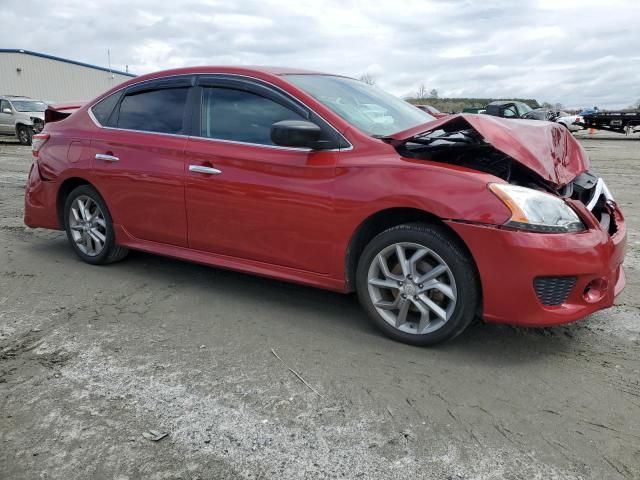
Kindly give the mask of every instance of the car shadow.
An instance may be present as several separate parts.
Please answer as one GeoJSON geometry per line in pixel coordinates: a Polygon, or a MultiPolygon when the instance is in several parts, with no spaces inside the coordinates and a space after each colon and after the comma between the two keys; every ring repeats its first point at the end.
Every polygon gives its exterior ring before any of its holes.
{"type": "MultiPolygon", "coordinates": [[[[228,297],[230,302],[243,306],[246,302],[259,303],[261,307],[283,312],[278,321],[295,322],[295,327],[308,326],[316,332],[326,327],[326,331],[341,337],[369,343],[372,349],[402,355],[419,355],[421,351],[451,360],[454,365],[466,362],[481,362],[487,364],[502,365],[506,362],[525,363],[541,361],[544,357],[578,349],[581,335],[585,335],[584,329],[576,328],[572,325],[542,329],[526,329],[477,321],[454,340],[427,348],[405,345],[386,338],[370,321],[360,305],[355,294],[346,295],[310,287],[193,263],[147,253],[132,251],[124,262],[104,267],[93,267],[85,264],[75,256],[63,237],[58,240],[31,244],[34,254],[46,252],[48,257],[57,257],[56,261],[73,263],[74,268],[98,268],[117,269],[125,275],[152,276],[154,281],[179,288],[183,295],[193,291],[193,298],[203,302],[203,291],[214,291],[218,297],[228,297]],[[319,318],[323,321],[321,325],[314,321],[319,318]],[[304,320],[310,316],[315,320],[304,320]]],[[[248,311],[254,312],[248,305],[248,311]]]]}

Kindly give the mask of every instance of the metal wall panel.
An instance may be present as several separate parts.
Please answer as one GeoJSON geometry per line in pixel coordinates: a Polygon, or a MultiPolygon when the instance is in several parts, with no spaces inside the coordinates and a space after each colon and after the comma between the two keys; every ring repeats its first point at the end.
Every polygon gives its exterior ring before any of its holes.
{"type": "Polygon", "coordinates": [[[48,102],[59,103],[78,101],[87,102],[109,89],[133,77],[64,62],[22,53],[0,52],[0,94],[17,95],[23,95],[48,102]]]}

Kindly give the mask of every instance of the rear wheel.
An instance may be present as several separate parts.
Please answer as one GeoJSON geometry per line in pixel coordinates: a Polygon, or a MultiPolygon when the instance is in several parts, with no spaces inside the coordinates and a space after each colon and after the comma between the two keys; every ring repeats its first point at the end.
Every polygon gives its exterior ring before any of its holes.
{"type": "Polygon", "coordinates": [[[477,314],[480,295],[475,265],[469,255],[456,238],[444,228],[437,225],[407,224],[391,228],[376,236],[365,249],[359,261],[356,282],[358,294],[361,302],[376,326],[393,339],[415,345],[429,345],[451,339],[461,333],[473,320],[477,314]]]}
{"type": "Polygon", "coordinates": [[[27,126],[22,125],[17,127],[17,136],[20,144],[25,145],[31,145],[33,132],[32,128],[27,126]]]}
{"type": "Polygon", "coordinates": [[[83,261],[92,264],[105,264],[119,261],[127,255],[128,249],[116,245],[111,216],[104,201],[98,192],[92,187],[88,185],[82,185],[73,190],[66,199],[64,209],[64,218],[65,228],[69,242],[76,253],[83,261]]]}

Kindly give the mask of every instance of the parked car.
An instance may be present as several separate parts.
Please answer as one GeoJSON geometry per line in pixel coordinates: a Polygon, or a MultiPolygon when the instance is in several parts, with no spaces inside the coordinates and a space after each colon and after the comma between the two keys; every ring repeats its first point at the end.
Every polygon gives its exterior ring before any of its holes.
{"type": "Polygon", "coordinates": [[[442,118],[447,116],[448,114],[444,113],[440,111],[436,108],[430,105],[420,104],[414,106],[426,112],[435,118],[442,118]]]}
{"type": "Polygon", "coordinates": [[[495,101],[486,106],[485,110],[478,112],[486,114],[505,118],[518,119],[548,121],[555,122],[558,118],[569,115],[565,112],[544,107],[533,109],[528,105],[523,102],[513,101],[495,101]]]}
{"type": "MultiPolygon", "coordinates": [[[[533,111],[531,107],[523,102],[506,100],[508,101],[495,101],[488,104],[485,108],[483,114],[505,118],[525,118],[526,115],[533,111]]],[[[540,118],[531,118],[535,120],[540,118]]]]}
{"type": "Polygon", "coordinates": [[[624,218],[602,179],[589,172],[589,159],[580,145],[562,126],[547,122],[514,122],[486,115],[456,114],[438,120],[403,101],[359,81],[345,77],[276,68],[202,67],[166,71],[135,78],[113,89],[63,119],[46,124],[43,133],[34,136],[34,159],[25,193],[25,223],[29,226],[64,230],[75,253],[88,264],[104,264],[124,259],[129,248],[348,293],[355,291],[373,322],[390,337],[411,344],[428,345],[458,336],[478,315],[487,321],[539,327],[571,322],[610,305],[626,283],[622,266],[626,235],[624,218]],[[373,104],[385,109],[384,120],[369,113],[373,104]]]}
{"type": "Polygon", "coordinates": [[[34,133],[39,133],[42,129],[44,125],[44,114],[46,107],[45,103],[28,97],[5,95],[0,95],[0,135],[7,136],[16,136],[21,144],[26,145],[31,145],[31,140],[34,133]]]}
{"type": "Polygon", "coordinates": [[[579,115],[567,115],[569,114],[558,117],[555,121],[569,130],[569,131],[574,132],[579,131],[584,128],[580,125],[583,121],[582,117],[579,115]]]}

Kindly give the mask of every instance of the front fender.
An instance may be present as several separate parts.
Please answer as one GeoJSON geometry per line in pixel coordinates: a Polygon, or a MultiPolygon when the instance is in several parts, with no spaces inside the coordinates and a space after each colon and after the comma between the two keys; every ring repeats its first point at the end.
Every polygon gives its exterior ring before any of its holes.
{"type": "Polygon", "coordinates": [[[372,214],[385,209],[402,207],[420,209],[441,219],[496,225],[502,224],[510,218],[511,212],[487,187],[487,183],[503,181],[491,175],[456,167],[436,165],[417,165],[413,162],[407,162],[408,166],[383,166],[379,167],[365,166],[341,167],[336,184],[336,209],[363,221],[372,214]]]}

